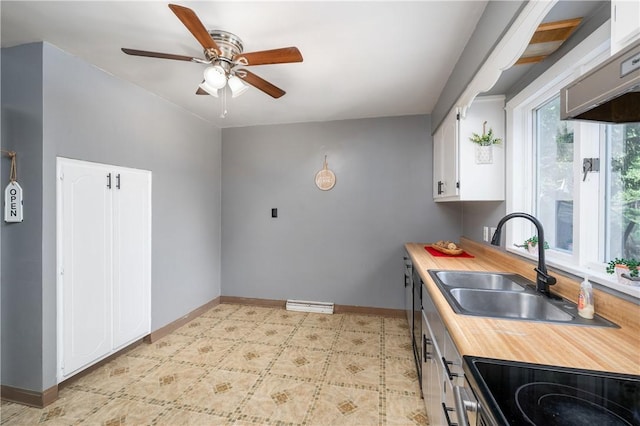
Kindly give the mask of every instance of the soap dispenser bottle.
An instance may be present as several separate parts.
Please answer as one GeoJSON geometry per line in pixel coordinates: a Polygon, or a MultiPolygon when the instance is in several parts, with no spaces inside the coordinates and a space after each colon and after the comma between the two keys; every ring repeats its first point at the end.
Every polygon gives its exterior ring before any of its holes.
{"type": "Polygon", "coordinates": [[[594,308],[593,289],[591,284],[586,275],[580,286],[578,301],[578,314],[582,317],[586,319],[593,319],[594,315],[594,308]]]}

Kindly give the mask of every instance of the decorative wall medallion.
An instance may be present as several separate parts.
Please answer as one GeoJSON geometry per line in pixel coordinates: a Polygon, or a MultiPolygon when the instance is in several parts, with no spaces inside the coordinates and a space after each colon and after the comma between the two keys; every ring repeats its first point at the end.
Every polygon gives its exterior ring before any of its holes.
{"type": "Polygon", "coordinates": [[[316,174],[315,179],[316,186],[320,189],[324,191],[328,191],[334,187],[336,182],[336,177],[334,173],[330,169],[329,171],[326,158],[326,154],[325,156],[324,165],[322,170],[321,170],[316,174]]]}

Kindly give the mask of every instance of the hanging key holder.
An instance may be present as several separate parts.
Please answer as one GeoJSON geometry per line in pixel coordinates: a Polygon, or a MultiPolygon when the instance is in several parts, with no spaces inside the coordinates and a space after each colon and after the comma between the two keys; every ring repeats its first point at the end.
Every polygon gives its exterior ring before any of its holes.
{"type": "Polygon", "coordinates": [[[10,174],[9,183],[5,189],[4,221],[9,223],[22,222],[23,220],[23,191],[17,180],[17,174],[16,155],[15,151],[1,151],[11,159],[10,174]]]}

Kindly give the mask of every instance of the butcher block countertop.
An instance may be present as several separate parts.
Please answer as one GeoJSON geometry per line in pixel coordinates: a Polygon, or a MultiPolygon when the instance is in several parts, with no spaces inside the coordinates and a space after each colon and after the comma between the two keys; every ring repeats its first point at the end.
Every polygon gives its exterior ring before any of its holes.
{"type": "MultiPolygon", "coordinates": [[[[405,246],[449,332],[461,355],[466,355],[610,372],[640,375],[640,306],[594,289],[595,307],[596,313],[616,323],[621,328],[595,327],[514,320],[497,319],[456,314],[452,309],[428,273],[430,269],[485,271],[517,273],[535,282],[534,264],[522,258],[462,237],[459,245],[475,258],[433,257],[423,247],[429,244],[409,243],[405,246]]],[[[551,290],[576,303],[580,283],[550,271],[559,281],[551,290]]]]}

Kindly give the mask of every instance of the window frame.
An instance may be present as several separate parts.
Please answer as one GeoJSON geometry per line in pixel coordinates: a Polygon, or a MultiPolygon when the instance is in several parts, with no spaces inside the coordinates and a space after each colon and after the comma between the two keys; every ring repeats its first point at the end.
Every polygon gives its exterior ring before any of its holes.
{"type": "MultiPolygon", "coordinates": [[[[528,86],[506,103],[507,142],[508,140],[506,176],[506,212],[522,211],[530,213],[535,212],[534,194],[536,190],[537,172],[535,145],[535,110],[558,95],[561,88],[610,57],[610,23],[606,22],[572,50],[554,64],[528,86]]],[[[599,132],[593,132],[593,127],[600,124],[581,121],[574,121],[574,202],[573,218],[574,234],[573,252],[569,254],[554,250],[549,250],[546,257],[548,265],[580,277],[588,275],[590,280],[640,299],[640,288],[617,284],[616,277],[605,273],[606,263],[595,262],[602,249],[600,241],[604,241],[604,221],[599,218],[600,212],[604,211],[604,191],[600,197],[598,191],[603,191],[607,169],[597,174],[590,174],[586,182],[582,182],[581,164],[576,164],[575,158],[596,157],[605,159],[604,145],[599,143],[599,138],[604,131],[604,125],[599,132]],[[593,232],[593,223],[597,223],[597,231],[593,232]]],[[[535,230],[528,221],[509,221],[506,225],[505,247],[507,251],[532,259],[537,259],[525,250],[514,246],[535,234],[535,230]]]]}

